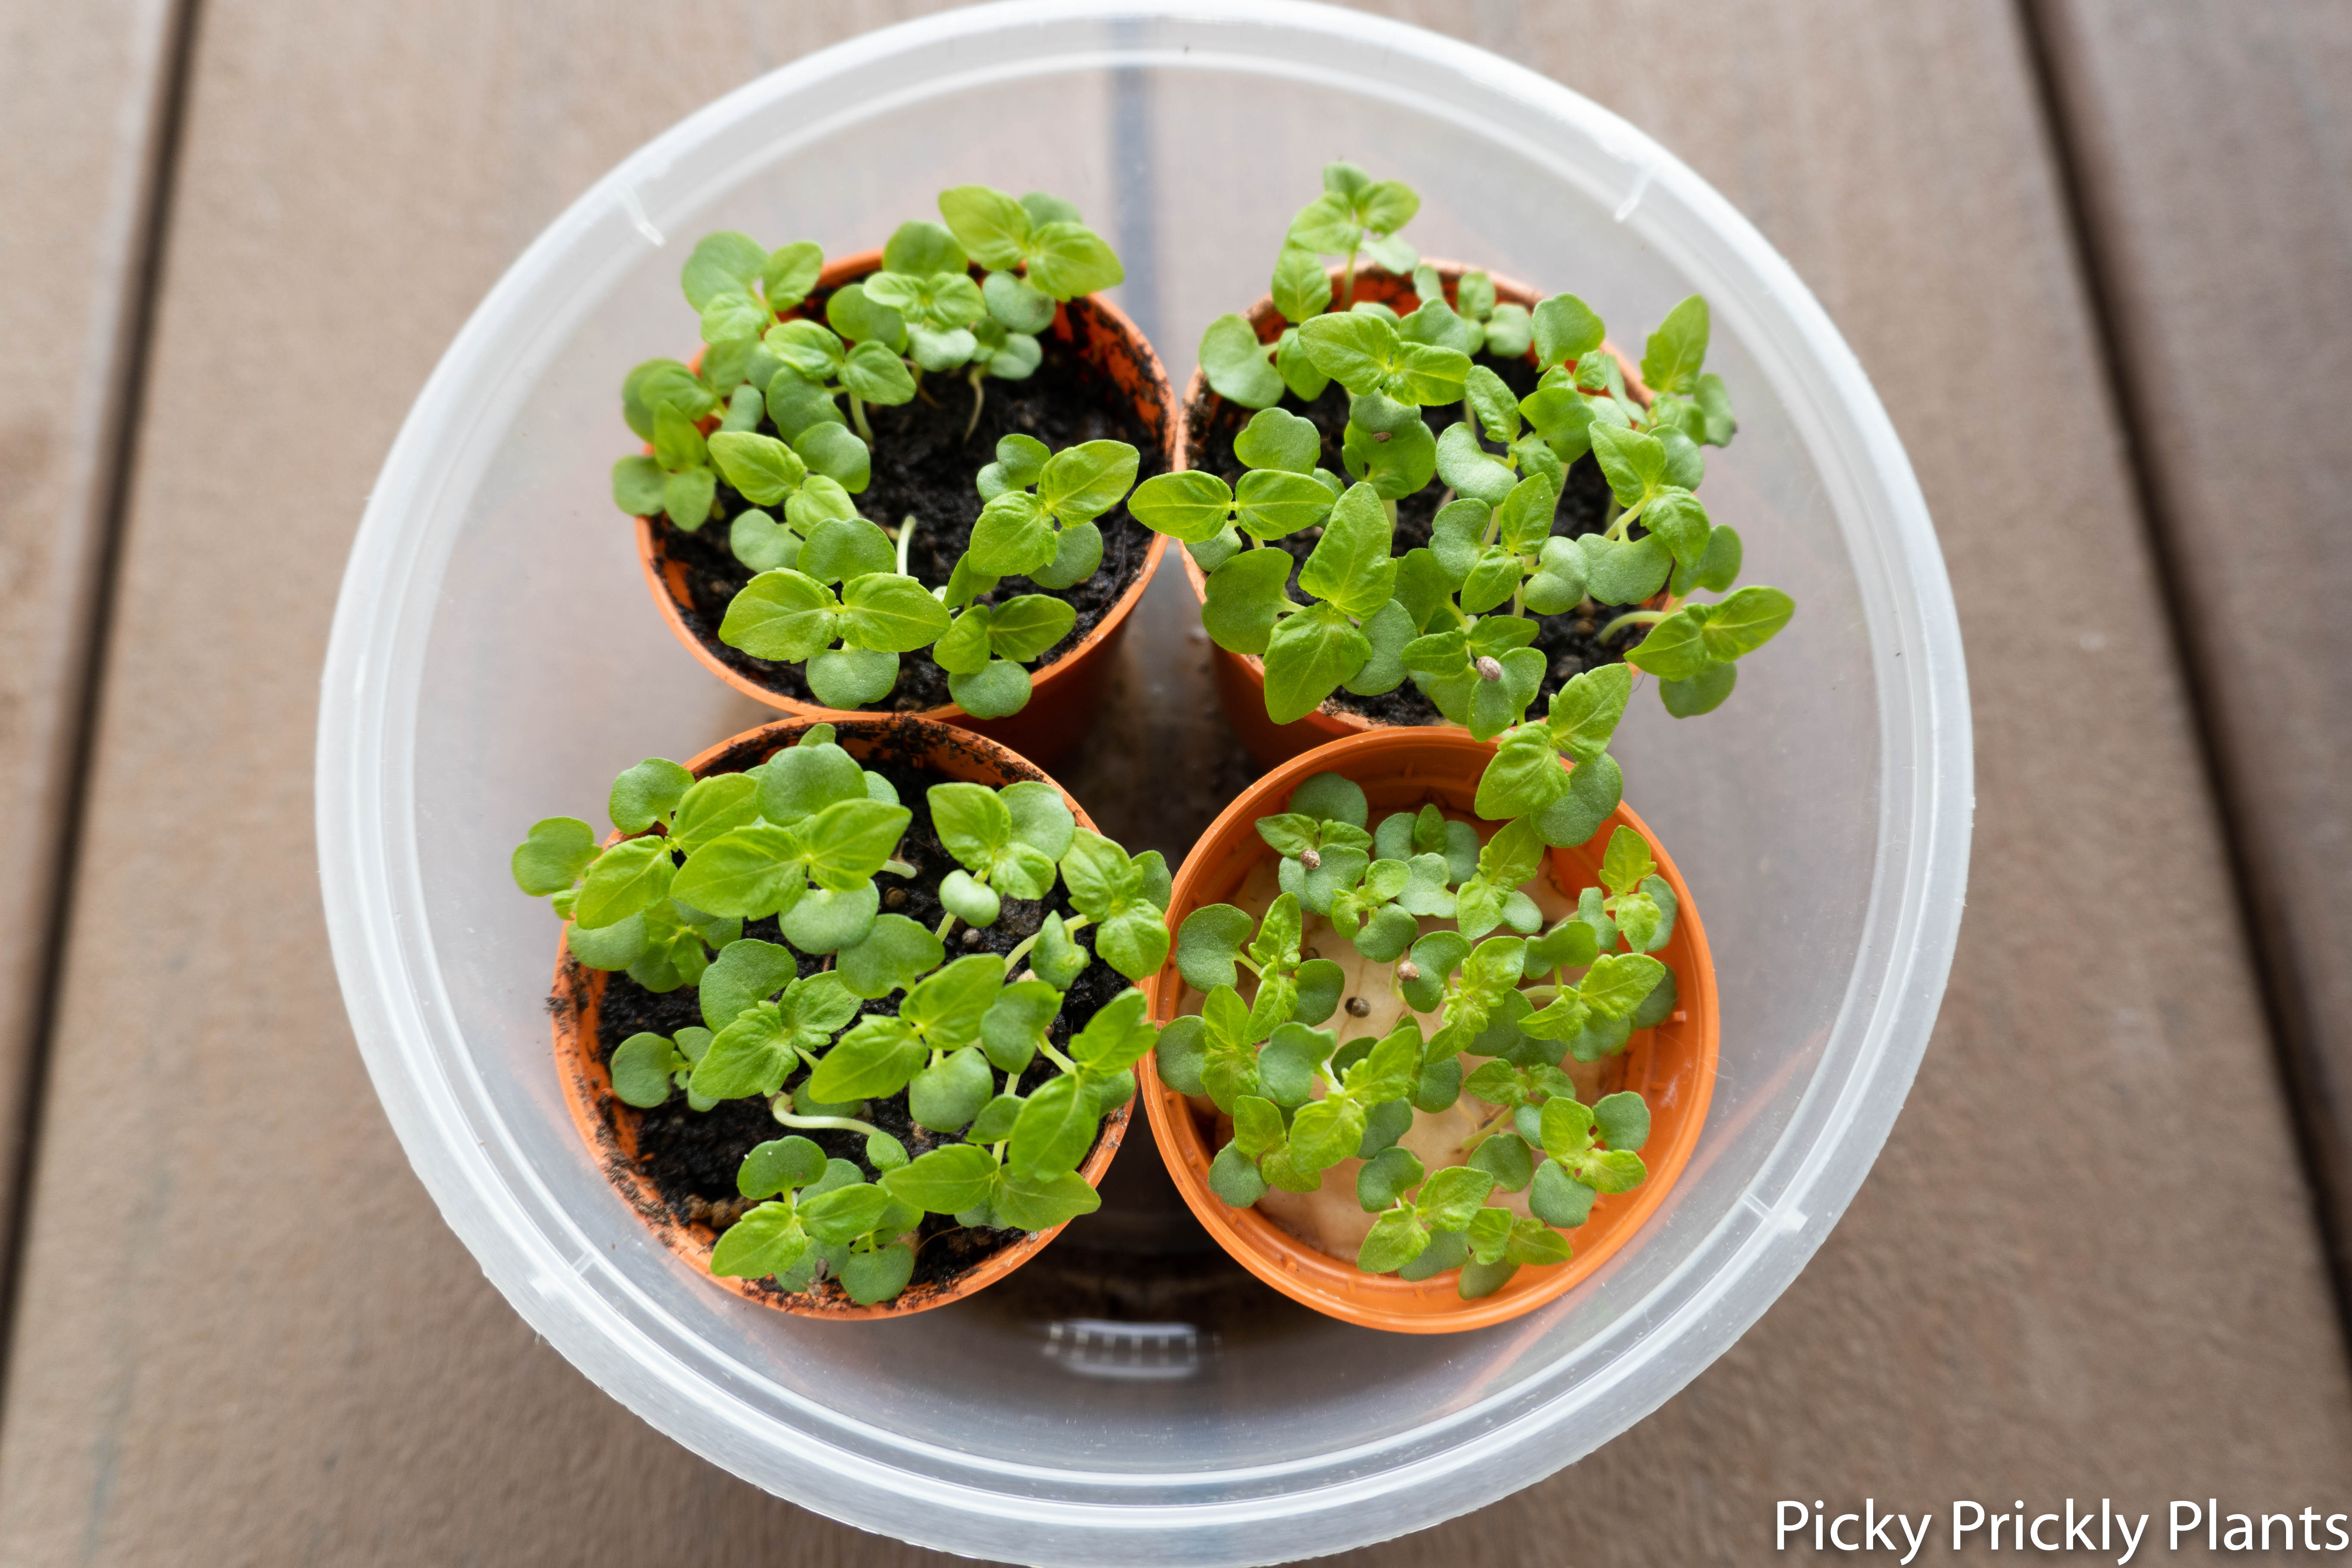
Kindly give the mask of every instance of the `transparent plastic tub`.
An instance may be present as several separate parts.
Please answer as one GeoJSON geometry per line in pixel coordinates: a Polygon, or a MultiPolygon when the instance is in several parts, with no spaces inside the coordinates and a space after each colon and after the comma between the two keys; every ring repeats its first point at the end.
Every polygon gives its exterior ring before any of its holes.
{"type": "MultiPolygon", "coordinates": [[[[1487,54],[1372,16],[1272,0],[1193,0],[1168,14],[1120,4],[1021,3],[956,11],[854,40],[757,81],[682,122],[602,180],[528,250],[468,322],[420,395],[375,488],[347,573],[323,685],[317,801],[326,910],[354,1029],[390,1119],[440,1209],[520,1313],[596,1383],[680,1443],[754,1483],[835,1518],[935,1547],[1037,1563],[1229,1563],[1295,1559],[1396,1535],[1482,1504],[1574,1461],[1656,1406],[1726,1349],[1795,1276],[1853,1195],[1899,1110],[1934,1021],[1960,914],[1971,805],[1969,717],[1957,622],[1928,516],[1891,425],[1846,346],[1789,267],[1727,203],[1652,141],[1570,91],[1487,54]],[[996,1290],[902,1323],[855,1328],[789,1320],[709,1288],[648,1237],[584,1153],[557,1089],[542,1004],[555,924],[507,880],[506,850],[536,816],[593,810],[613,772],[646,754],[683,755],[756,719],[673,645],[646,598],[605,474],[629,443],[614,394],[627,366],[689,341],[677,269],[695,237],[721,226],[846,250],[874,244],[944,185],[975,180],[1066,194],[1113,237],[1129,268],[1119,296],[1182,382],[1204,322],[1262,294],[1277,236],[1327,158],[1346,155],[1420,188],[1419,247],[1590,299],[1628,341],[1693,289],[1714,305],[1714,354],[1742,418],[1737,444],[1710,458],[1709,506],[1748,540],[1751,578],[1790,589],[1801,613],[1720,713],[1677,726],[1645,695],[1620,735],[1630,795],[1684,864],[1716,941],[1725,1017],[1721,1077],[1699,1152],[1654,1223],[1592,1280],[1537,1315],[1479,1334],[1409,1340],[1319,1320],[1258,1289],[1202,1289],[1180,1321],[1094,1322],[1019,1290],[1080,1228],[996,1290]]],[[[1117,1163],[1095,1253],[1140,1279],[1213,1279],[1223,1258],[1154,1207],[1152,1147],[1134,1141],[1117,1163]]]]}

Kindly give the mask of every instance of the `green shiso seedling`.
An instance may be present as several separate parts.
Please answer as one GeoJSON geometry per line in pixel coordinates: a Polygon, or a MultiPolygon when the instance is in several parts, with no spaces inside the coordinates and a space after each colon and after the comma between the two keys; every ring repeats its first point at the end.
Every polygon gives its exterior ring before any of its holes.
{"type": "Polygon", "coordinates": [[[1737,531],[1714,522],[1695,493],[1705,476],[1704,445],[1726,446],[1737,430],[1724,381],[1703,369],[1711,326],[1704,299],[1684,300],[1649,337],[1640,369],[1647,403],[1631,390],[1599,316],[1574,294],[1558,293],[1528,309],[1498,300],[1491,277],[1465,272],[1453,295],[1398,233],[1420,205],[1412,189],[1339,163],[1325,169],[1325,192],[1295,217],[1274,271],[1271,300],[1286,325],[1271,344],[1240,314],[1213,321],[1200,345],[1203,375],[1218,395],[1257,414],[1234,442],[1241,484],[1187,471],[1146,480],[1131,500],[1133,516],[1185,544],[1208,578],[1204,626],[1219,647],[1264,658],[1267,716],[1281,724],[1303,718],[1340,689],[1373,698],[1412,681],[1445,719],[1487,740],[1523,721],[1548,673],[1538,619],[1618,607],[1598,632],[1604,649],[1646,631],[1622,657],[1657,677],[1664,708],[1679,719],[1719,707],[1736,684],[1737,662],[1787,624],[1794,601],[1776,587],[1735,588],[1744,552],[1737,531]],[[1568,468],[1590,455],[1612,492],[1601,531],[1570,538],[1558,513],[1568,468]],[[1321,432],[1279,405],[1286,396],[1310,404],[1336,382],[1349,396],[1340,455],[1350,486],[1316,465],[1321,432]],[[1419,304],[1408,315],[1353,296],[1359,252],[1412,284],[1419,304]],[[1399,500],[1444,486],[1428,542],[1391,559],[1399,500]],[[1318,528],[1322,538],[1296,573],[1304,605],[1290,595],[1291,552],[1258,546],[1318,528]],[[1521,397],[1480,354],[1538,371],[1535,388],[1521,397]],[[1269,485],[1267,469],[1316,477],[1328,493],[1269,485]],[[1433,435],[1423,409],[1459,405],[1462,417],[1433,435]],[[1281,506],[1251,505],[1255,495],[1280,496],[1281,506]],[[1342,258],[1337,289],[1325,258],[1342,258]]]}
{"type": "Polygon", "coordinates": [[[934,928],[886,910],[878,880],[914,874],[896,852],[913,816],[884,776],[863,769],[821,724],[756,768],[697,780],[675,763],[649,759],[615,780],[610,815],[625,837],[600,850],[586,822],[561,817],[537,823],[511,859],[517,883],[571,918],[566,946],[588,968],[625,971],[649,991],[697,986],[701,1026],[625,1039],[609,1061],[616,1097],[648,1110],[680,1095],[698,1113],[730,1100],[765,1099],[781,1135],[751,1150],[737,1177],[744,1211],[719,1237],[712,1271],[804,1290],[823,1271],[860,1305],[893,1300],[910,1280],[925,1215],[950,1215],[956,1226],[1044,1231],[1099,1205],[1079,1168],[1094,1147],[1102,1119],[1133,1096],[1132,1065],[1156,1040],[1142,991],[1126,986],[1056,1046],[1052,1037],[1068,989],[1097,962],[1134,982],[1154,974],[1167,957],[1168,870],[1157,852],[1136,858],[1077,824],[1051,784],[943,783],[926,791],[932,830],[958,864],[938,889],[947,913],[934,928]],[[992,927],[1005,898],[1044,900],[1061,886],[1077,914],[1054,914],[1009,952],[950,956],[958,927],[992,927]],[[920,1152],[865,1119],[866,1105],[904,1095],[920,1152]],[[872,1178],[807,1135],[826,1131],[860,1135],[872,1178]],[[782,942],[742,936],[743,921],[774,917],[782,942]]]}
{"type": "Polygon", "coordinates": [[[935,397],[925,379],[953,376],[969,384],[974,428],[990,379],[1024,381],[1043,363],[1037,339],[1062,303],[1122,281],[1119,258],[1067,203],[1038,192],[1018,198],[976,184],[940,193],[943,223],[907,222],[890,237],[878,271],[833,290],[812,314],[824,256],[813,241],[771,250],[740,232],[706,235],[683,268],[682,286],[707,343],[698,367],[663,358],[638,364],[624,382],[623,415],[652,451],[620,458],[613,472],[613,499],[622,510],[695,533],[724,511],[721,480],[747,503],[728,519],[728,550],[756,576],[730,603],[717,634],[720,642],[762,659],[803,666],[810,693],[826,706],[854,710],[883,700],[898,683],[900,656],[931,647],[956,627],[941,663],[954,700],[979,718],[1004,717],[1025,706],[1032,687],[1027,668],[1072,630],[1076,612],[1050,595],[979,605],[1009,574],[1059,591],[1084,582],[1101,564],[1102,537],[1093,520],[1126,499],[1140,458],[1127,443],[1094,440],[1056,454],[1028,437],[1006,437],[976,480],[983,499],[1039,486],[1017,540],[999,529],[960,558],[948,583],[929,589],[907,573],[915,519],[887,528],[860,517],[858,497],[870,486],[876,436],[866,410],[935,397]]]}
{"type": "MultiPolygon", "coordinates": [[[[1624,1052],[1634,1030],[1664,1021],[1676,1005],[1675,976],[1656,953],[1672,938],[1677,902],[1639,834],[1621,825],[1607,844],[1600,885],[1583,889],[1573,912],[1548,927],[1525,885],[1540,874],[1545,843],[1528,819],[1508,821],[1488,837],[1429,805],[1371,824],[1362,789],[1328,771],[1304,781],[1282,814],[1257,819],[1257,833],[1280,857],[1279,892],[1261,917],[1224,903],[1193,910],[1177,933],[1176,964],[1204,998],[1200,1010],[1163,1027],[1156,1068],[1171,1089],[1209,1099],[1233,1123],[1207,1178],[1217,1197],[1236,1208],[1257,1205],[1269,1192],[1316,1193],[1345,1160],[1360,1160],[1353,1197],[1370,1225],[1354,1260],[1362,1271],[1417,1280],[1459,1268],[1458,1295],[1474,1300],[1497,1291],[1521,1266],[1562,1263],[1598,1197],[1639,1186],[1651,1114],[1641,1096],[1629,1090],[1582,1100],[1564,1062],[1595,1063],[1624,1052]],[[1310,931],[1317,942],[1348,943],[1402,1004],[1395,1028],[1341,1041],[1335,1026],[1346,973],[1333,959],[1306,956],[1310,931]],[[1420,1131],[1467,1095],[1485,1109],[1467,1135],[1434,1150],[1420,1131]]],[[[1370,1016],[1360,991],[1349,1016],[1370,1016]]]]}

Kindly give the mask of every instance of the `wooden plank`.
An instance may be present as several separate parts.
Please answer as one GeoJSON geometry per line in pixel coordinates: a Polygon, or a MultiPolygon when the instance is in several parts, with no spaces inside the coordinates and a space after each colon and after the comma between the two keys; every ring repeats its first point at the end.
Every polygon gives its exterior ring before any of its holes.
{"type": "Polygon", "coordinates": [[[58,887],[71,837],[70,813],[84,731],[96,606],[117,490],[116,467],[145,272],[173,5],[171,0],[98,0],[62,10],[21,0],[0,0],[0,190],[8,193],[0,231],[0,332],[10,373],[0,385],[0,793],[10,805],[0,817],[0,1328],[5,1326],[23,1147],[48,983],[58,887]]]}
{"type": "Polygon", "coordinates": [[[2352,780],[2342,766],[2344,736],[2352,730],[2352,447],[2293,417],[2236,416],[2232,410],[2340,407],[2352,394],[2352,12],[2319,2],[2245,7],[2207,0],[2162,6],[2068,0],[2038,7],[2125,389],[2125,399],[2225,799],[2315,1171],[2329,1210],[2339,1281],[2352,1292],[2352,780]]]}
{"type": "MultiPolygon", "coordinates": [[[[531,22],[450,0],[360,8],[228,0],[208,8],[129,556],[89,857],[7,1411],[0,1414],[0,1538],[29,1562],[616,1563],[749,1554],[794,1563],[940,1561],[817,1521],[689,1458],[573,1375],[485,1285],[409,1175],[352,1053],[316,914],[306,835],[312,686],[347,531],[405,402],[479,291],[564,199],[648,132],[739,79],[901,9],[709,5],[687,42],[622,9],[531,22]],[[315,420],[315,387],[357,363],[333,420],[315,420]],[[207,920],[203,900],[229,886],[259,919],[207,920]]],[[[2227,871],[2091,331],[2013,11],[1994,0],[1941,7],[1427,4],[1398,13],[1514,55],[1648,124],[1758,219],[1822,295],[1889,399],[1942,527],[1973,658],[1980,761],[1977,891],[1937,1043],[1876,1173],[1807,1274],[1738,1348],[1657,1415],[1584,1464],[1464,1524],[1359,1554],[1365,1563],[1750,1561],[1768,1547],[1774,1501],[1799,1495],[1938,1509],[1954,1498],[2242,1495],[2277,1506],[2323,1495],[2352,1462],[2352,1399],[2244,946],[2227,919],[2227,871]],[[2096,606],[2096,645],[2021,590],[2096,606]],[[1994,397],[1964,366],[2033,366],[1994,397]]],[[[1197,647],[1159,599],[1127,674],[1197,694],[1197,647]]],[[[1195,818],[1232,783],[1223,752],[1168,781],[1099,751],[1090,767],[1161,790],[1195,818]]]]}

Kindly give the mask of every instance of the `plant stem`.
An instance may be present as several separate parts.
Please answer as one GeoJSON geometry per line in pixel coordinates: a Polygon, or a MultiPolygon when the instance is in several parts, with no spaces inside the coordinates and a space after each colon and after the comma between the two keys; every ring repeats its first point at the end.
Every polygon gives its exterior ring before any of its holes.
{"type": "MultiPolygon", "coordinates": [[[[1014,973],[1020,961],[1033,950],[1042,936],[1044,928],[1041,924],[1040,929],[1020,942],[1006,954],[1005,970],[1008,974],[1014,973]]],[[[1065,933],[1073,933],[1089,924],[1087,917],[1079,916],[1065,921],[1065,933]]]]}
{"type": "Polygon", "coordinates": [[[1041,1051],[1064,1072],[1075,1072],[1077,1068],[1073,1061],[1054,1047],[1050,1042],[1041,1037],[1038,1042],[1041,1051]]]}
{"type": "Polygon", "coordinates": [[[1635,625],[1654,625],[1668,618],[1669,611],[1645,609],[1633,611],[1621,616],[1607,624],[1599,634],[1599,640],[1606,643],[1625,626],[1635,625]]]}
{"type": "Polygon", "coordinates": [[[973,393],[973,405],[963,438],[967,443],[974,432],[984,404],[983,378],[985,374],[985,366],[975,367],[969,380],[973,393]]]}
{"type": "Polygon", "coordinates": [[[866,417],[863,400],[854,392],[847,394],[853,424],[861,437],[870,448],[876,444],[874,436],[866,417]]]}
{"type": "Polygon", "coordinates": [[[1391,528],[1395,528],[1398,519],[1398,510],[1397,502],[1393,500],[1384,499],[1381,503],[1391,528]]]}
{"type": "Polygon", "coordinates": [[[845,1131],[862,1132],[870,1136],[878,1133],[881,1130],[866,1122],[847,1117],[816,1116],[800,1116],[782,1108],[791,1103],[788,1096],[779,1095],[772,1106],[772,1115],[779,1124],[798,1129],[845,1131]]]}
{"type": "Polygon", "coordinates": [[[934,933],[937,939],[944,942],[955,924],[956,917],[952,910],[944,915],[934,933]]]}
{"type": "Polygon", "coordinates": [[[1351,246],[1346,261],[1343,279],[1341,300],[1341,308],[1345,310],[1352,307],[1352,294],[1355,271],[1355,247],[1351,246]]]}
{"type": "Polygon", "coordinates": [[[902,576],[908,575],[909,554],[911,542],[918,522],[916,516],[910,513],[906,516],[900,525],[896,543],[898,574],[902,576]]]}

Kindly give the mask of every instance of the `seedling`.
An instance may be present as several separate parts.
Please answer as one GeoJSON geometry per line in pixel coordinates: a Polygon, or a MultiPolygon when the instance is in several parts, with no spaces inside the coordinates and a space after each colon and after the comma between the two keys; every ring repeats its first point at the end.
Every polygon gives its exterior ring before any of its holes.
{"type": "Polygon", "coordinates": [[[824,259],[813,241],[771,250],[731,230],[704,237],[684,267],[681,284],[701,319],[706,348],[698,371],[674,360],[646,361],[624,383],[624,416],[653,450],[621,459],[613,472],[614,502],[635,516],[660,516],[688,533],[727,515],[729,551],[756,576],[730,604],[717,634],[721,642],[762,659],[804,665],[809,691],[824,705],[852,710],[884,700],[898,680],[900,656],[939,644],[952,698],[976,717],[1003,718],[1026,706],[1032,663],[1062,641],[1076,623],[1072,605],[1040,594],[982,605],[1004,576],[1021,574],[1053,591],[1074,587],[1099,567],[1104,541],[1093,520],[1118,504],[1133,483],[1139,455],[1125,443],[1095,440],[1056,455],[1029,437],[1008,437],[978,479],[983,500],[1019,490],[1024,499],[994,508],[946,584],[929,590],[907,573],[916,519],[887,530],[860,517],[856,499],[871,484],[874,431],[866,409],[924,397],[924,376],[956,374],[971,384],[976,426],[987,377],[1026,379],[1043,361],[1036,339],[1063,302],[1122,280],[1118,258],[1066,202],[1036,192],[1020,199],[977,184],[942,192],[938,202],[945,224],[909,221],[892,234],[878,270],[830,292],[819,321],[811,301],[824,259]],[[730,514],[720,480],[745,503],[730,514]]]}
{"type": "Polygon", "coordinates": [[[1136,857],[1078,826],[1056,791],[1043,783],[933,784],[925,796],[934,830],[960,864],[938,888],[949,913],[935,930],[884,910],[877,879],[915,874],[896,852],[912,816],[885,777],[863,769],[821,724],[755,769],[697,780],[676,763],[651,759],[615,781],[611,816],[627,837],[598,852],[586,823],[562,817],[537,824],[512,858],[517,882],[573,918],[565,941],[584,964],[627,971],[651,990],[697,985],[701,1026],[625,1039],[610,1060],[615,1095],[647,1109],[681,1095],[696,1112],[731,1100],[764,1099],[783,1134],[750,1151],[737,1181],[749,1209],[719,1237],[712,1271],[803,1289],[824,1270],[860,1305],[894,1299],[910,1280],[928,1214],[951,1216],[955,1226],[1038,1231],[1098,1206],[1079,1168],[1095,1145],[1101,1120],[1133,1096],[1132,1065],[1156,1040],[1142,992],[1128,987],[1074,1030],[1062,1017],[1066,991],[1097,961],[1136,981],[1156,973],[1167,955],[1167,870],[1157,853],[1136,857]],[[1005,898],[1048,900],[1061,886],[1076,916],[1055,914],[1011,952],[948,956],[955,925],[994,926],[1005,898]],[[915,1149],[874,1124],[866,1107],[904,1095],[915,1149]],[[827,1154],[812,1133],[859,1138],[865,1163],[827,1154]],[[773,918],[781,942],[742,936],[743,921],[773,918]],[[657,952],[649,931],[664,921],[685,931],[657,952]]]}
{"type": "Polygon", "coordinates": [[[1600,645],[1587,659],[1610,658],[1636,628],[1651,628],[1625,658],[1659,676],[1663,703],[1675,718],[1718,706],[1737,678],[1734,661],[1769,639],[1790,616],[1794,602],[1776,588],[1744,588],[1717,605],[1690,599],[1698,591],[1728,594],[1743,565],[1737,531],[1714,523],[1695,493],[1706,472],[1701,446],[1727,444],[1737,428],[1723,380],[1703,369],[1711,326],[1705,300],[1693,296],[1673,310],[1646,342],[1643,396],[1604,343],[1605,323],[1579,297],[1558,293],[1529,309],[1499,300],[1489,275],[1466,271],[1448,300],[1444,280],[1397,234],[1419,198],[1398,182],[1373,182],[1360,168],[1328,166],[1323,193],[1294,222],[1276,263],[1270,298],[1286,324],[1276,341],[1262,343],[1244,316],[1220,317],[1202,340],[1202,364],[1210,385],[1225,399],[1260,412],[1235,440],[1244,465],[1260,465],[1243,450],[1267,416],[1320,399],[1334,382],[1349,395],[1341,458],[1350,478],[1370,487],[1394,521],[1397,501],[1443,485],[1427,546],[1406,549],[1391,581],[1396,615],[1375,606],[1348,617],[1381,634],[1349,641],[1335,626],[1322,632],[1312,678],[1278,679],[1264,617],[1278,609],[1273,564],[1247,566],[1229,581],[1229,598],[1246,583],[1251,614],[1221,613],[1213,591],[1215,577],[1240,544],[1231,531],[1202,532],[1217,500],[1202,476],[1165,489],[1156,519],[1139,506],[1136,516],[1185,542],[1213,581],[1204,624],[1221,647],[1267,657],[1267,715],[1286,723],[1343,685],[1360,696],[1392,690],[1406,675],[1445,719],[1489,740],[1523,722],[1552,661],[1536,645],[1544,617],[1575,615],[1600,645]],[[1558,509],[1569,466],[1591,456],[1612,492],[1601,530],[1575,538],[1561,532],[1558,509]],[[1358,251],[1398,275],[1411,274],[1418,304],[1409,315],[1352,298],[1358,251]],[[1535,390],[1520,397],[1498,368],[1532,361],[1535,390]],[[1423,410],[1459,403],[1462,416],[1433,435],[1423,410]],[[1350,656],[1370,679],[1323,677],[1350,656]],[[1324,257],[1342,258],[1337,291],[1324,257]]]}
{"type": "Polygon", "coordinates": [[[1654,953],[1670,940],[1677,907],[1641,835],[1621,825],[1605,851],[1601,885],[1583,890],[1577,910],[1547,929],[1525,885],[1540,872],[1544,838],[1528,819],[1509,820],[1482,842],[1475,826],[1428,806],[1370,824],[1363,791],[1338,773],[1305,780],[1282,814],[1257,820],[1258,835],[1281,857],[1280,892],[1261,918],[1222,903],[1195,910],[1178,931],[1174,955],[1186,982],[1204,994],[1201,1011],[1166,1026],[1156,1048],[1158,1072],[1177,1091],[1208,1097],[1234,1123],[1208,1173],[1212,1191],[1236,1208],[1254,1205],[1270,1190],[1315,1192],[1344,1160],[1358,1159],[1357,1200],[1375,1218],[1355,1262],[1366,1272],[1418,1279],[1459,1268],[1458,1294],[1468,1300],[1499,1290],[1519,1266],[1564,1262],[1597,1197],[1639,1186],[1651,1114],[1639,1094],[1622,1091],[1583,1104],[1562,1061],[1596,1061],[1626,1049],[1633,1030],[1664,1021],[1675,1004],[1674,973],[1654,953]],[[1307,917],[1318,914],[1365,959],[1382,965],[1410,1012],[1389,1034],[1342,1042],[1327,1023],[1338,1009],[1343,971],[1330,960],[1300,958],[1307,917]],[[1422,1116],[1449,1110],[1465,1092],[1489,1109],[1451,1159],[1433,1170],[1400,1142],[1422,1116]],[[1528,1215],[1489,1202],[1497,1191],[1527,1194],[1528,1215]]]}

